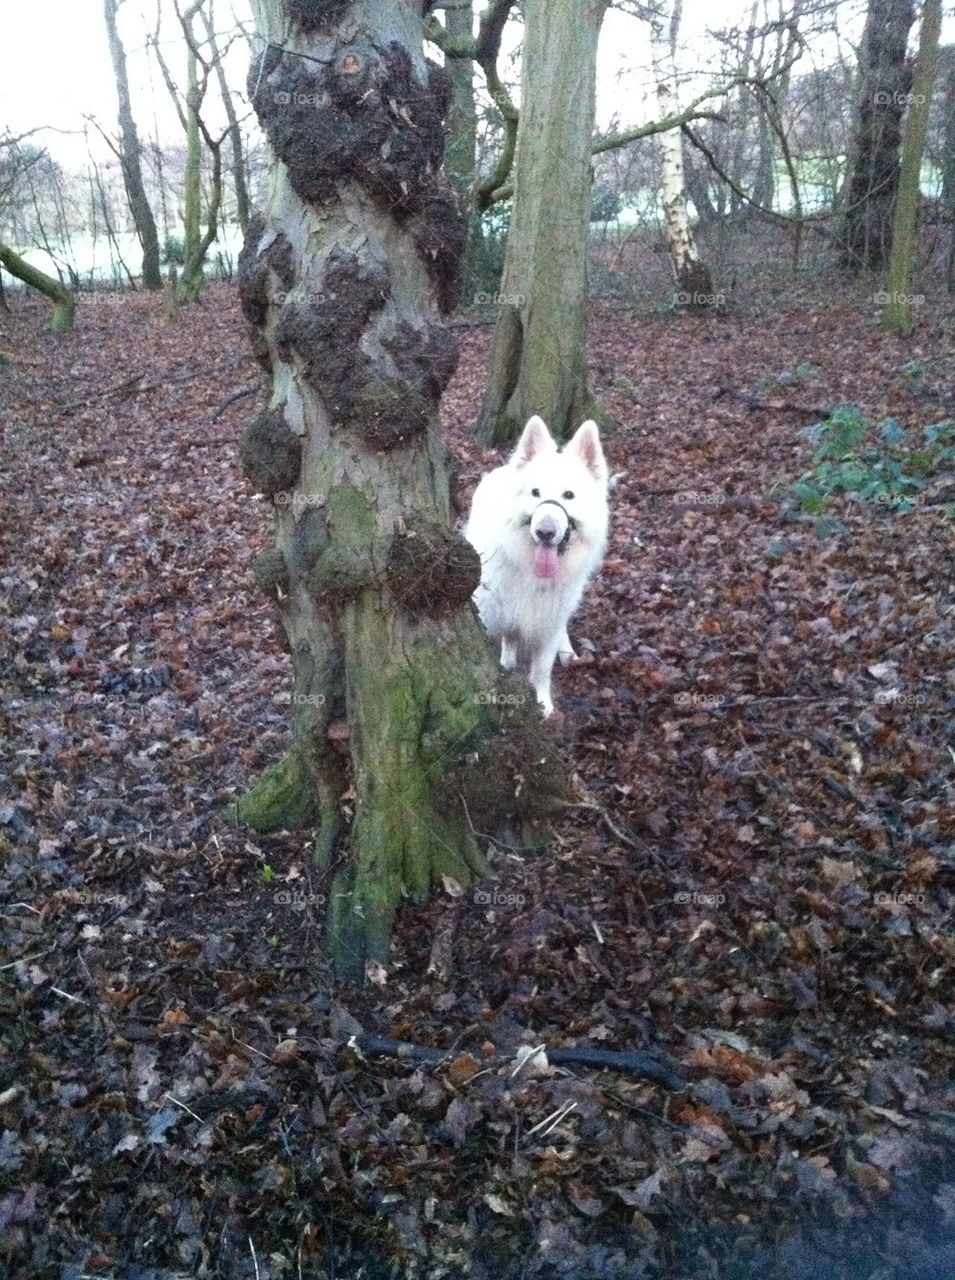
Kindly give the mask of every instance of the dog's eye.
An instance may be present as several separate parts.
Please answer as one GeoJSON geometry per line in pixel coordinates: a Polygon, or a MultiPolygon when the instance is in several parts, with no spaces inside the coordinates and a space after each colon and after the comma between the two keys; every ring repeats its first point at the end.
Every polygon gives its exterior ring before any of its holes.
{"type": "Polygon", "coordinates": [[[531,496],[538,498],[540,497],[540,491],[537,487],[531,490],[531,496]]]}
{"type": "Polygon", "coordinates": [[[563,499],[567,501],[573,500],[575,496],[574,492],[569,490],[563,492],[563,499]]]}

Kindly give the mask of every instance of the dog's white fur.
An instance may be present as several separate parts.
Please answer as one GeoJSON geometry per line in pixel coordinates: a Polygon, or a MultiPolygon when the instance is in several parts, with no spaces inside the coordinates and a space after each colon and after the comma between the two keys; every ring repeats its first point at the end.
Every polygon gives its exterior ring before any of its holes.
{"type": "Polygon", "coordinates": [[[529,419],[510,461],[484,476],[475,491],[464,535],[482,557],[482,580],[473,598],[488,633],[501,643],[501,665],[506,668],[525,667],[545,716],[552,714],[551,672],[558,653],[563,663],[575,660],[566,624],[580,603],[585,587],[602,562],[606,547],[609,517],[608,472],[596,424],[587,420],[560,451],[542,419],[536,416],[529,419]],[[560,553],[547,549],[560,546],[560,553]]]}

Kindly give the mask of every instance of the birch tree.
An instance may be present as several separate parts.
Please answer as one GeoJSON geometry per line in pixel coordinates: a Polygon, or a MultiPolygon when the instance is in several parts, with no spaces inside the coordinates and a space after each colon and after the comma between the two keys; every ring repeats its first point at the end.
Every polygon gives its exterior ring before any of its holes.
{"type": "Polygon", "coordinates": [[[242,453],[247,478],[272,503],[275,543],[255,564],[258,581],[277,607],[294,668],[289,752],[240,799],[237,818],[258,831],[310,823],[318,865],[335,870],[330,883],[329,945],[340,974],[360,978],[368,961],[384,961],[398,903],[423,899],[437,885],[464,885],[484,868],[475,833],[543,819],[562,785],[556,750],[527,691],[499,672],[469,600],[481,573],[474,550],[450,529],[449,487],[436,406],[457,359],[444,318],[455,303],[464,233],[455,198],[440,173],[450,89],[446,73],[423,57],[420,0],[258,0],[255,11],[261,50],[248,75],[251,101],[273,152],[267,209],[251,226],[240,264],[240,296],[258,357],[270,374],[269,405],[244,434],[242,453]]]}
{"type": "MultiPolygon", "coordinates": [[[[663,207],[666,239],[675,281],[674,303],[678,308],[702,311],[712,305],[715,299],[710,272],[701,260],[689,221],[684,180],[683,133],[677,128],[662,133],[660,137],[663,177],[663,207]]],[[[682,0],[676,0],[671,13],[661,6],[649,12],[653,65],[660,120],[679,114],[679,88],[676,67],[676,44],[682,13],[682,0]]]]}

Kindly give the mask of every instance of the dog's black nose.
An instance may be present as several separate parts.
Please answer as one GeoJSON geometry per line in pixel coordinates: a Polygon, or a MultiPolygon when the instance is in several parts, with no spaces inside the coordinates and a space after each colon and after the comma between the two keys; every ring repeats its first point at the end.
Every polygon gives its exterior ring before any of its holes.
{"type": "Polygon", "coordinates": [[[536,536],[538,541],[546,545],[551,545],[555,540],[557,531],[555,525],[546,522],[542,522],[536,529],[536,536]]]}

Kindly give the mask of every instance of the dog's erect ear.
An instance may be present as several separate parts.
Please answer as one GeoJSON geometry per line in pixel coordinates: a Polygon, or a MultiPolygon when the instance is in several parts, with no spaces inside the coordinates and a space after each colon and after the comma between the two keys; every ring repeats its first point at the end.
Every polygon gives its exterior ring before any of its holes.
{"type": "Polygon", "coordinates": [[[513,465],[520,467],[528,463],[536,457],[544,453],[556,451],[557,446],[546,425],[540,417],[535,415],[528,420],[511,460],[513,465]]]}
{"type": "Polygon", "coordinates": [[[607,486],[609,473],[599,436],[597,424],[591,419],[582,424],[566,447],[565,453],[575,455],[601,485],[607,486]]]}

